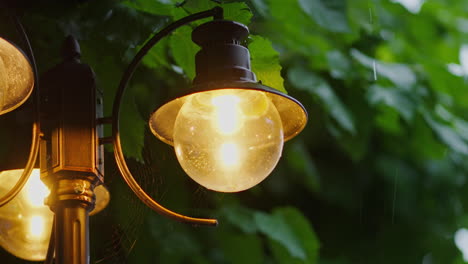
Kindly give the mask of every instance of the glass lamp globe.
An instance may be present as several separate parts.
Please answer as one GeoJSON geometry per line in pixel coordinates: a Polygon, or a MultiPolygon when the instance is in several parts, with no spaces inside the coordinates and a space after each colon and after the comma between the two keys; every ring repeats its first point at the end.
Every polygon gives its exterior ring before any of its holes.
{"type": "MultiPolygon", "coordinates": [[[[45,259],[51,232],[53,217],[53,213],[48,207],[43,205],[44,199],[49,195],[49,191],[40,179],[40,174],[38,169],[34,169],[28,181],[23,188],[14,199],[7,204],[0,208],[0,245],[10,253],[20,258],[32,261],[39,261],[45,259]]],[[[0,173],[0,189],[2,193],[6,193],[10,189],[11,189],[22,173],[22,170],[8,170],[0,173]]]]}
{"type": "Polygon", "coordinates": [[[251,188],[266,178],[271,172],[279,161],[284,143],[297,135],[305,127],[307,120],[307,113],[301,104],[293,98],[263,85],[250,83],[246,84],[234,83],[230,86],[196,92],[172,100],[157,109],[150,117],[149,124],[152,133],[159,139],[168,144],[173,146],[179,162],[186,173],[195,181],[208,189],[221,192],[238,192],[251,188]]]}
{"type": "MultiPolygon", "coordinates": [[[[52,225],[54,214],[44,203],[45,198],[49,195],[50,191],[40,179],[40,169],[33,169],[32,173],[28,181],[23,188],[14,199],[2,207],[0,207],[0,246],[12,254],[20,258],[31,261],[40,261],[45,260],[50,239],[52,225]]],[[[14,170],[8,170],[0,172],[0,195],[2,195],[10,190],[20,177],[23,171],[21,168],[14,170]]],[[[92,215],[104,209],[107,205],[110,199],[109,192],[102,184],[95,188],[96,200],[96,204],[95,209],[89,214],[92,215]]]]}
{"type": "Polygon", "coordinates": [[[189,95],[178,114],[174,126],[174,148],[179,162],[186,173],[199,184],[209,189],[221,192],[236,192],[248,189],[256,185],[267,177],[275,167],[281,155],[283,144],[283,131],[280,115],[268,96],[263,92],[254,90],[232,89],[221,89],[189,95]]]}
{"type": "Polygon", "coordinates": [[[25,102],[32,92],[34,83],[34,75],[30,63],[24,54],[14,45],[0,37],[0,116],[15,109],[25,102]]]}

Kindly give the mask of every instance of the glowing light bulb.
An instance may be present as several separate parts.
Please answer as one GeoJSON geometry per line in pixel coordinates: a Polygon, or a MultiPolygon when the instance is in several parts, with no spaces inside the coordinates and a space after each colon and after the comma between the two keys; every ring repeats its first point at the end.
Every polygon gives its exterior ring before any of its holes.
{"type": "Polygon", "coordinates": [[[223,143],[220,148],[220,153],[221,161],[224,167],[230,167],[239,166],[240,164],[240,157],[238,148],[236,144],[234,143],[223,143]]]}
{"type": "Polygon", "coordinates": [[[228,95],[223,95],[217,96],[212,98],[212,105],[216,108],[214,112],[215,116],[213,120],[215,123],[215,125],[221,133],[229,135],[235,132],[240,129],[242,120],[241,120],[241,115],[239,107],[240,98],[234,95],[228,95]]]}
{"type": "MultiPolygon", "coordinates": [[[[40,174],[39,169],[34,169],[28,181],[25,186],[12,201],[0,208],[0,245],[14,255],[23,259],[34,261],[40,261],[45,259],[51,232],[53,213],[48,207],[44,205],[44,199],[48,196],[49,192],[47,188],[40,179],[40,174]]],[[[23,170],[11,170],[0,172],[0,194],[2,195],[12,188],[22,174],[23,170]]]]}
{"type": "Polygon", "coordinates": [[[177,157],[182,167],[191,178],[206,188],[223,192],[237,192],[253,187],[267,177],[276,165],[281,155],[283,143],[283,133],[281,120],[277,110],[271,101],[264,92],[252,90],[232,89],[223,89],[194,94],[188,97],[179,111],[174,127],[174,146],[177,157]]]}
{"type": "MultiPolygon", "coordinates": [[[[44,204],[44,199],[48,196],[50,192],[46,186],[40,179],[40,173],[39,169],[34,169],[28,181],[24,187],[13,200],[0,208],[0,246],[12,254],[20,258],[32,261],[41,261],[45,259],[48,247],[52,226],[53,214],[49,207],[44,204]]],[[[18,180],[24,170],[8,170],[0,172],[0,197],[9,191],[18,180]]],[[[105,208],[108,203],[110,198],[107,190],[102,184],[95,188],[96,200],[96,207],[90,214],[94,214],[105,208]]]]}
{"type": "Polygon", "coordinates": [[[35,171],[31,174],[30,178],[25,186],[26,191],[25,196],[26,196],[26,200],[31,206],[35,207],[44,206],[44,201],[45,199],[50,193],[49,189],[46,186],[40,179],[40,174],[36,171],[35,171]]]}
{"type": "Polygon", "coordinates": [[[30,218],[29,223],[29,234],[32,239],[37,239],[39,240],[44,237],[46,226],[46,222],[43,216],[39,215],[34,215],[30,218]]]}

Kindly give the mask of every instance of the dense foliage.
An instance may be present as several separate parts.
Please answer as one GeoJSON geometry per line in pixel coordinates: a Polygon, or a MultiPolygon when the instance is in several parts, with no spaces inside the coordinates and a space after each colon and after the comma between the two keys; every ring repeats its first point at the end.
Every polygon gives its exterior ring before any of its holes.
{"type": "MultiPolygon", "coordinates": [[[[113,194],[110,206],[102,214],[92,217],[92,263],[307,263],[311,264],[386,263],[463,263],[463,258],[454,241],[454,232],[468,225],[465,209],[468,205],[467,187],[468,127],[467,57],[460,52],[468,41],[468,4],[463,0],[426,0],[420,10],[408,9],[397,1],[383,0],[253,0],[249,1],[169,0],[131,0],[121,1],[101,0],[81,3],[39,3],[24,8],[23,21],[32,41],[40,71],[44,72],[59,61],[58,51],[64,36],[72,34],[80,40],[84,61],[94,67],[100,88],[105,93],[106,111],[109,115],[114,91],[126,65],[144,41],[170,21],[219,5],[224,6],[226,18],[248,24],[253,34],[247,43],[251,52],[253,69],[263,83],[287,92],[302,102],[309,112],[309,124],[300,136],[286,143],[282,160],[272,175],[256,188],[239,194],[215,194],[197,186],[181,170],[170,147],[156,140],[148,130],[146,120],[152,110],[189,85],[194,75],[194,55],[198,49],[190,40],[191,27],[181,28],[153,49],[135,75],[125,101],[122,119],[124,150],[140,183],[166,206],[188,214],[220,217],[219,228],[195,228],[167,220],[145,208],[130,192],[119,177],[109,152],[106,161],[106,182],[113,194]]],[[[0,155],[5,157],[14,147],[12,140],[2,140],[0,155]]],[[[12,124],[1,126],[0,134],[13,136],[12,124]]],[[[8,263],[22,263],[2,251],[0,258],[8,263]]],[[[12,34],[3,20],[0,29],[12,34]]],[[[19,122],[21,115],[3,122],[19,122]]]]}

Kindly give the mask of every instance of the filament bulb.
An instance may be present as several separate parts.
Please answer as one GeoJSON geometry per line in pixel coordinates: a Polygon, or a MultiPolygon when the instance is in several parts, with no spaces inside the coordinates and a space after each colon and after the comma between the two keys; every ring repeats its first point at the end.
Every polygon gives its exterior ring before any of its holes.
{"type": "Polygon", "coordinates": [[[267,177],[276,165],[281,155],[283,143],[283,133],[281,120],[277,110],[267,95],[261,91],[237,89],[223,89],[197,93],[189,96],[179,111],[174,127],[174,146],[177,157],[184,171],[195,181],[209,189],[224,192],[235,192],[245,190],[254,186],[267,177]]]}

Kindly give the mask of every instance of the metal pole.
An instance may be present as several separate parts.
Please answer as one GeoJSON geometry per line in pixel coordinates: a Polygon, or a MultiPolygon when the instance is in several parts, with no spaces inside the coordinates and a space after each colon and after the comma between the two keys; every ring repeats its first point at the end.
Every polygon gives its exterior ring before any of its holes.
{"type": "Polygon", "coordinates": [[[43,90],[41,97],[41,143],[40,150],[41,178],[48,186],[51,191],[47,203],[55,214],[55,264],[89,264],[90,260],[89,251],[89,212],[94,208],[95,202],[94,187],[103,182],[103,149],[99,142],[100,132],[98,119],[102,117],[102,99],[96,89],[94,73],[90,67],[80,61],[80,48],[78,42],[72,37],[68,37],[64,43],[62,53],[63,61],[59,64],[45,73],[41,78],[43,90]]]}
{"type": "Polygon", "coordinates": [[[61,263],[72,264],[82,264],[89,263],[89,224],[88,226],[89,213],[87,209],[80,204],[72,201],[73,202],[68,202],[59,206],[55,209],[55,218],[57,223],[55,227],[55,234],[56,248],[55,263],[57,264],[61,263]]]}

